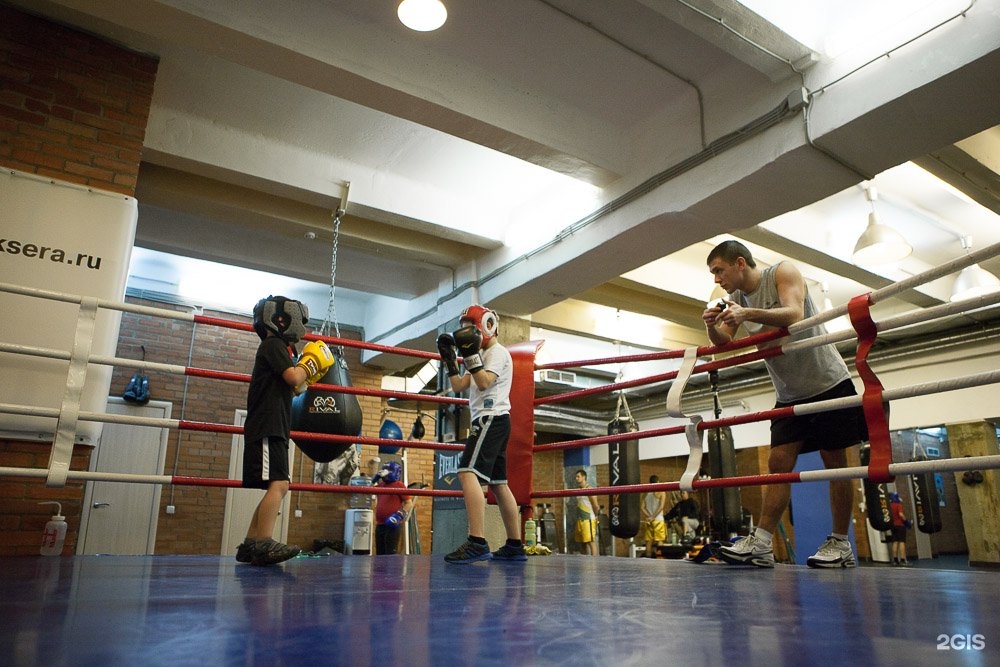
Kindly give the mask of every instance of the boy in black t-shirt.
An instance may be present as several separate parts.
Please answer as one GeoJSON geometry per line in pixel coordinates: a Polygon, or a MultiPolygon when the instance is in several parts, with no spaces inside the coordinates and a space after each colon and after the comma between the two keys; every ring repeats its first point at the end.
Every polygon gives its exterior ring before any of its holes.
{"type": "Polygon", "coordinates": [[[288,450],[292,396],[321,379],[333,362],[332,354],[323,341],[310,341],[304,347],[296,362],[294,345],[305,333],[309,311],[303,303],[283,297],[269,296],[255,305],[253,326],[261,341],[257,351],[247,397],[247,412],[244,429],[243,487],[263,489],[265,493],[254,512],[245,540],[237,549],[236,561],[258,565],[271,565],[293,558],[301,549],[273,540],[272,535],[282,501],[289,488],[288,450]]]}

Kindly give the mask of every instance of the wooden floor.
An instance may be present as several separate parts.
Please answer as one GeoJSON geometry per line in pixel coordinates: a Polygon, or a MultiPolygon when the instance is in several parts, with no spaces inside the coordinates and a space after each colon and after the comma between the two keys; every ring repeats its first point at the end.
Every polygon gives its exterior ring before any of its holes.
{"type": "Polygon", "coordinates": [[[304,665],[702,665],[1000,665],[1000,574],[995,571],[876,567],[822,571],[787,564],[771,570],[682,561],[557,555],[531,557],[526,563],[484,562],[466,565],[447,565],[439,555],[389,556],[330,556],[297,558],[269,569],[237,564],[231,556],[97,556],[0,558],[0,665],[304,665]]]}

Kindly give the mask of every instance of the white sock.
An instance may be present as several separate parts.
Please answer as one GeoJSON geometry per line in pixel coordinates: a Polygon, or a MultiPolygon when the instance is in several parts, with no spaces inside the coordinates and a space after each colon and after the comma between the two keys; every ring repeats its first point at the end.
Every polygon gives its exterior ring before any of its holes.
{"type": "Polygon", "coordinates": [[[765,530],[757,526],[754,530],[754,535],[757,540],[769,546],[772,542],[772,533],[765,530]]]}

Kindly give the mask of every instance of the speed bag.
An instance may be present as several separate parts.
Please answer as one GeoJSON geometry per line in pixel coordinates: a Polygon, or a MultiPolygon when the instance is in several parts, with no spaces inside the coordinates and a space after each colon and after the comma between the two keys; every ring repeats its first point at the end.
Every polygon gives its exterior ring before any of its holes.
{"type": "MultiPolygon", "coordinates": [[[[611,486],[633,485],[640,483],[638,439],[608,442],[609,454],[609,477],[611,486]]],[[[609,498],[609,509],[608,513],[611,533],[618,538],[631,538],[637,535],[641,523],[640,493],[612,493],[609,498]]],[[[618,419],[609,422],[607,435],[614,435],[638,431],[635,422],[618,419]]]]}
{"type": "MultiPolygon", "coordinates": [[[[915,512],[915,522],[918,529],[924,533],[934,533],[942,530],[942,524],[937,489],[934,478],[934,473],[928,472],[910,476],[915,512]]],[[[919,462],[927,459],[922,455],[912,459],[919,462]]]]}
{"type": "MultiPolygon", "coordinates": [[[[868,521],[874,530],[881,531],[891,530],[893,523],[886,483],[876,483],[866,478],[863,482],[863,486],[868,517],[868,521]]],[[[860,451],[860,464],[867,466],[870,459],[870,445],[864,445],[860,451]]]]}
{"type": "MultiPolygon", "coordinates": [[[[291,430],[334,435],[359,436],[362,429],[363,415],[357,396],[318,388],[313,384],[303,393],[293,398],[291,414],[291,430]]],[[[322,463],[333,461],[351,447],[352,443],[332,442],[295,438],[295,443],[299,449],[313,460],[322,463]]],[[[346,365],[340,356],[336,356],[334,363],[317,384],[351,387],[351,379],[346,365]]]]}

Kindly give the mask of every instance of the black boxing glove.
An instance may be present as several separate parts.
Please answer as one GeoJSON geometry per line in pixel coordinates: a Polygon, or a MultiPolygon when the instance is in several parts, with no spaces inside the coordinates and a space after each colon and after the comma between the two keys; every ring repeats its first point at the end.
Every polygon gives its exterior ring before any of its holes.
{"type": "Polygon", "coordinates": [[[463,359],[463,362],[469,372],[473,373],[483,368],[483,363],[479,352],[482,345],[482,334],[476,326],[469,325],[454,332],[453,336],[460,355],[463,359]]]}
{"type": "Polygon", "coordinates": [[[449,377],[459,375],[459,371],[457,359],[458,355],[456,347],[456,342],[452,335],[447,333],[442,333],[437,340],[437,346],[442,362],[445,366],[449,377]]]}

